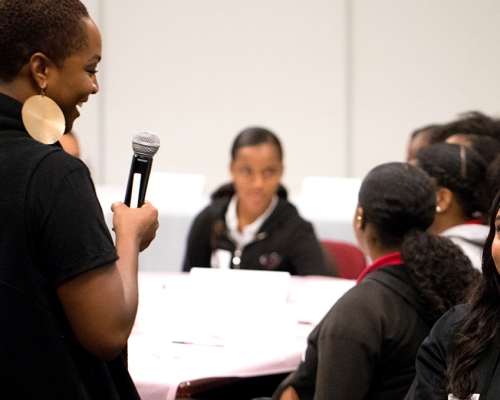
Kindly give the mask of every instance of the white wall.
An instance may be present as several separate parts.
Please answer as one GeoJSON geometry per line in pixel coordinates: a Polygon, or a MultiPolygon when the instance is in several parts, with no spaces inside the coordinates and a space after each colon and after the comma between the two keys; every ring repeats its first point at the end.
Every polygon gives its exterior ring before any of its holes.
{"type": "Polygon", "coordinates": [[[149,130],[158,133],[163,143],[152,167],[159,171],[202,173],[207,176],[207,189],[211,190],[228,179],[227,167],[231,142],[238,131],[249,125],[263,125],[275,131],[284,141],[286,170],[285,182],[293,192],[298,192],[303,178],[308,175],[322,175],[362,177],[369,169],[381,162],[404,159],[407,140],[412,130],[425,124],[450,120],[460,112],[475,109],[499,115],[500,27],[496,20],[500,12],[500,3],[494,0],[351,0],[86,0],[86,4],[100,27],[104,42],[103,59],[99,74],[101,91],[84,109],[82,118],[74,128],[80,135],[84,154],[98,182],[125,184],[131,157],[131,137],[139,130],[149,130]]]}
{"type": "Polygon", "coordinates": [[[404,159],[409,133],[417,127],[433,123],[445,122],[456,117],[458,113],[470,110],[478,110],[491,114],[500,115],[500,25],[497,20],[500,15],[500,2],[492,0],[478,2],[473,0],[375,0],[355,0],[353,4],[353,45],[352,124],[354,175],[361,177],[373,166],[385,161],[404,159]]]}

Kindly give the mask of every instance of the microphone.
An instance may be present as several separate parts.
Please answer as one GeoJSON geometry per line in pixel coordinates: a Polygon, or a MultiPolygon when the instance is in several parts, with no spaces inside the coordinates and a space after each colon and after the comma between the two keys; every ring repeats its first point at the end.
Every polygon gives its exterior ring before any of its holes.
{"type": "Polygon", "coordinates": [[[135,134],[132,140],[132,146],[134,153],[132,160],[130,172],[126,191],[124,203],[130,207],[134,177],[136,173],[140,175],[140,180],[137,207],[141,207],[144,203],[150,173],[152,165],[153,157],[159,149],[160,144],[160,140],[156,133],[144,131],[135,134]]]}

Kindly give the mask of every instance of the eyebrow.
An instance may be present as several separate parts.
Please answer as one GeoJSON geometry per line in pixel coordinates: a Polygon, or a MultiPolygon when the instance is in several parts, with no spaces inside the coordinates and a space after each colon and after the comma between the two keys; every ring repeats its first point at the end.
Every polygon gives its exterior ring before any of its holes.
{"type": "Polygon", "coordinates": [[[102,57],[101,56],[96,54],[95,56],[94,54],[94,56],[90,58],[89,62],[96,60],[96,61],[100,62],[102,57]]]}
{"type": "Polygon", "coordinates": [[[500,219],[500,215],[499,215],[495,218],[495,222],[499,221],[500,219]]]}

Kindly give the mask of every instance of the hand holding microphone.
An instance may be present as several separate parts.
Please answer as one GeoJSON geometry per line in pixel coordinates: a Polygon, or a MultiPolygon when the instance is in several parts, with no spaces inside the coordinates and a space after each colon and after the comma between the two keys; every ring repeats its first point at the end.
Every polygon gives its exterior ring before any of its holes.
{"type": "Polygon", "coordinates": [[[113,229],[115,232],[117,240],[117,248],[119,242],[128,243],[123,246],[127,252],[137,246],[138,251],[142,251],[147,248],[155,236],[158,225],[158,212],[149,202],[145,202],[146,191],[151,170],[153,156],[158,150],[160,143],[158,136],[151,132],[139,132],[132,138],[132,146],[134,151],[124,203],[114,203],[111,208],[113,213],[113,229]],[[140,182],[138,190],[138,197],[137,208],[130,208],[135,175],[140,176],[140,182]]]}
{"type": "Polygon", "coordinates": [[[155,133],[146,131],[135,134],[132,140],[132,147],[134,152],[125,197],[124,203],[130,207],[134,180],[136,174],[140,175],[140,182],[139,187],[137,207],[140,207],[144,204],[147,187],[152,165],[153,157],[159,149],[160,143],[159,137],[155,133]]]}

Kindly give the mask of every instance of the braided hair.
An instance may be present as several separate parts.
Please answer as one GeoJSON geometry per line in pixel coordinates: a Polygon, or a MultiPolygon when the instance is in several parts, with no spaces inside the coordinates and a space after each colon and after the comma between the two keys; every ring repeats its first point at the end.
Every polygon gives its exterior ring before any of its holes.
{"type": "Polygon", "coordinates": [[[434,186],[426,173],[418,168],[406,163],[387,163],[374,168],[363,181],[359,194],[359,205],[363,210],[363,222],[372,224],[376,238],[382,245],[389,247],[400,247],[404,265],[426,309],[430,321],[435,321],[451,307],[463,301],[465,293],[480,277],[480,272],[474,269],[469,260],[458,247],[447,238],[438,236],[429,235],[426,231],[433,221],[436,207],[434,186]]]}

